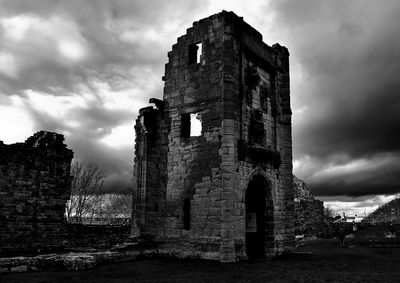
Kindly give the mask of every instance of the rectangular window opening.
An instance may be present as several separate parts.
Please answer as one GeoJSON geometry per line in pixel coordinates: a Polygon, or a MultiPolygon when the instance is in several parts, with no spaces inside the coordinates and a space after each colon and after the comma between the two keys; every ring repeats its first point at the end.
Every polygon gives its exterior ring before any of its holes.
{"type": "Polygon", "coordinates": [[[202,134],[202,130],[201,113],[199,112],[200,113],[183,114],[181,118],[181,137],[187,138],[190,137],[201,136],[202,134]]]}
{"type": "Polygon", "coordinates": [[[190,229],[191,211],[191,199],[189,198],[185,198],[184,201],[184,228],[185,230],[189,230],[190,229]]]}
{"type": "Polygon", "coordinates": [[[202,43],[199,43],[195,44],[190,44],[188,48],[188,53],[189,59],[188,61],[189,65],[193,64],[200,63],[201,59],[202,51],[202,43]]]}

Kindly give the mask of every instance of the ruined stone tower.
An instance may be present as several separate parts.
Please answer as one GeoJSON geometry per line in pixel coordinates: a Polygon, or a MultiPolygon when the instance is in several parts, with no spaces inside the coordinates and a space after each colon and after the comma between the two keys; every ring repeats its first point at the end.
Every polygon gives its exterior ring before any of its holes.
{"type": "Polygon", "coordinates": [[[137,193],[133,214],[141,237],[152,241],[160,253],[215,259],[227,262],[243,259],[274,256],[291,247],[294,240],[293,227],[293,194],[291,116],[289,86],[289,54],[287,49],[277,44],[271,47],[262,42],[262,35],[233,13],[224,11],[194,23],[185,35],[181,36],[168,54],[169,61],[165,66],[165,83],[163,100],[149,99],[155,105],[140,109],[135,128],[136,132],[134,183],[137,193]]]}

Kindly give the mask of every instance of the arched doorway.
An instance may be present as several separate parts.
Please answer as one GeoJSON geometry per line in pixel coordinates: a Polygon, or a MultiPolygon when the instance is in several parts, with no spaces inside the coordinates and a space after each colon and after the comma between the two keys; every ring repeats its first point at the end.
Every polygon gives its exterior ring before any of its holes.
{"type": "Polygon", "coordinates": [[[247,256],[251,259],[263,258],[265,255],[267,241],[271,239],[271,235],[273,235],[272,218],[272,214],[273,208],[269,184],[265,178],[259,175],[255,175],[249,182],[245,197],[246,215],[246,248],[247,256]]]}

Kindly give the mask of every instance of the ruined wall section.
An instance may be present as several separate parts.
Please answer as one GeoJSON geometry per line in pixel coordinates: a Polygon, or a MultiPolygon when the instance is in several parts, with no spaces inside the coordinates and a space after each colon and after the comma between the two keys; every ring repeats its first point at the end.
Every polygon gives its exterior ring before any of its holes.
{"type": "Polygon", "coordinates": [[[167,163],[168,141],[168,135],[170,128],[168,112],[166,112],[164,102],[156,99],[150,99],[150,103],[155,103],[155,107],[152,106],[140,109],[139,116],[136,121],[135,128],[136,135],[135,148],[134,183],[136,190],[136,196],[134,213],[134,217],[143,235],[152,235],[156,234],[162,225],[163,218],[159,217],[166,214],[166,209],[167,163]]]}
{"type": "Polygon", "coordinates": [[[42,131],[27,139],[25,143],[19,143],[7,145],[0,141],[0,250],[16,248],[23,250],[37,247],[54,246],[59,246],[65,238],[66,232],[64,224],[65,220],[64,216],[66,203],[70,196],[71,188],[70,164],[74,153],[65,146],[63,135],[42,131]]]}
{"type": "Polygon", "coordinates": [[[295,232],[297,234],[308,234],[319,235],[323,234],[326,227],[324,224],[324,204],[322,200],[315,199],[313,195],[308,187],[305,182],[295,176],[294,177],[294,184],[295,216],[294,220],[295,232]]]}

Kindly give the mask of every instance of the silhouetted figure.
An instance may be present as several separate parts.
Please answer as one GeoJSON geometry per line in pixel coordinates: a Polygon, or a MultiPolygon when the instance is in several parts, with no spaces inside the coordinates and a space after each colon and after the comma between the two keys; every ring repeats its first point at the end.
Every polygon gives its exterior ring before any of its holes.
{"type": "Polygon", "coordinates": [[[340,247],[344,247],[344,242],[345,236],[346,234],[344,229],[342,228],[344,227],[340,227],[338,231],[337,235],[340,241],[340,247]]]}
{"type": "Polygon", "coordinates": [[[353,238],[356,238],[357,226],[354,220],[353,221],[352,226],[353,238]]]}

